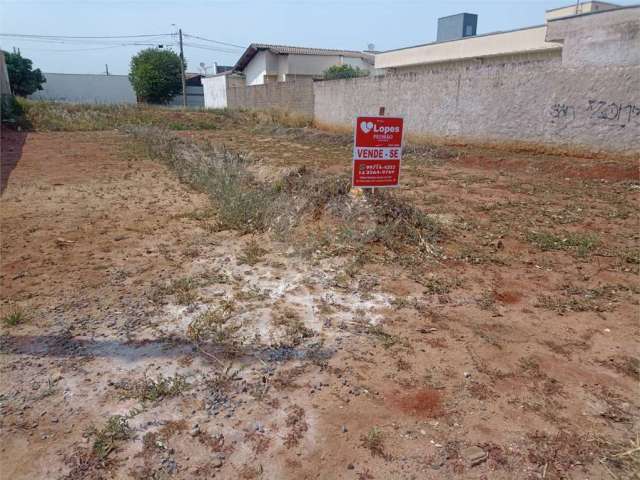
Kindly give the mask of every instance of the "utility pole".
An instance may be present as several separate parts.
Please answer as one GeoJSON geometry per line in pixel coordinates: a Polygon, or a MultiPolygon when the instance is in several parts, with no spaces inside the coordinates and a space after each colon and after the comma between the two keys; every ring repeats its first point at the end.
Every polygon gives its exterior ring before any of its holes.
{"type": "Polygon", "coordinates": [[[182,33],[182,29],[179,29],[179,35],[180,57],[180,62],[182,82],[182,89],[183,107],[187,107],[186,90],[186,79],[184,67],[183,39],[182,33]]]}
{"type": "Polygon", "coordinates": [[[108,64],[105,64],[105,67],[106,75],[109,76],[108,64]]]}

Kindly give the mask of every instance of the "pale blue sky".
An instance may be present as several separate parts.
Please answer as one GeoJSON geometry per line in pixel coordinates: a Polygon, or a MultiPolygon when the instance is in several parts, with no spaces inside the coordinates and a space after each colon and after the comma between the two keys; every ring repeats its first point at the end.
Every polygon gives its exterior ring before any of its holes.
{"type": "MultiPolygon", "coordinates": [[[[371,42],[379,51],[429,42],[435,40],[437,17],[463,12],[478,13],[478,34],[518,28],[544,23],[544,10],[570,4],[570,0],[487,1],[483,0],[449,1],[389,0],[163,0],[0,0],[0,33],[81,36],[124,35],[173,33],[177,23],[185,33],[244,46],[252,42],[260,42],[302,46],[362,50],[371,42]]],[[[0,46],[7,51],[17,47],[45,72],[80,73],[102,73],[107,63],[111,74],[127,74],[130,56],[146,46],[117,47],[89,40],[47,44],[11,38],[0,37],[0,46]]],[[[200,63],[234,64],[242,50],[191,38],[185,42],[228,50],[216,51],[186,46],[185,51],[189,71],[197,71],[200,63]]],[[[113,40],[146,43],[172,43],[176,40],[171,37],[142,39],[113,40]]],[[[626,6],[635,2],[629,0],[615,2],[626,6]]]]}

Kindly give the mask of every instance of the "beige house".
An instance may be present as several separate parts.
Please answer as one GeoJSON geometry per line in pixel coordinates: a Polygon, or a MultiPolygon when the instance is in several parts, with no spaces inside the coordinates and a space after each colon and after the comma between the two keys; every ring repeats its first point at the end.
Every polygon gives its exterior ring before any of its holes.
{"type": "Polygon", "coordinates": [[[253,43],[247,48],[234,67],[233,72],[245,74],[246,85],[259,85],[271,82],[283,82],[301,77],[306,78],[316,78],[321,77],[324,71],[332,66],[346,64],[368,71],[373,69],[374,57],[372,53],[357,51],[311,48],[253,43]]]}
{"type": "MultiPolygon", "coordinates": [[[[375,55],[375,69],[385,69],[391,73],[404,73],[431,68],[478,66],[495,63],[502,63],[561,62],[563,43],[550,38],[547,31],[547,24],[508,31],[462,37],[457,39],[403,48],[380,53],[375,55]]],[[[557,19],[620,8],[616,5],[603,2],[586,2],[547,11],[544,17],[551,22],[557,19]]]]}

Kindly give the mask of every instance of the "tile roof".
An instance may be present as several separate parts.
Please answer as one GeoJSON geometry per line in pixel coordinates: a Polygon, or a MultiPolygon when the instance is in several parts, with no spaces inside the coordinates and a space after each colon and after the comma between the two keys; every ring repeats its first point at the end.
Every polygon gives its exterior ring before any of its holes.
{"type": "Polygon", "coordinates": [[[234,68],[235,71],[242,71],[255,55],[257,53],[262,50],[268,50],[273,53],[278,54],[313,55],[324,56],[328,56],[337,55],[352,58],[361,58],[373,62],[374,56],[370,53],[359,51],[332,49],[312,48],[266,44],[252,43],[245,51],[236,64],[234,68]]]}

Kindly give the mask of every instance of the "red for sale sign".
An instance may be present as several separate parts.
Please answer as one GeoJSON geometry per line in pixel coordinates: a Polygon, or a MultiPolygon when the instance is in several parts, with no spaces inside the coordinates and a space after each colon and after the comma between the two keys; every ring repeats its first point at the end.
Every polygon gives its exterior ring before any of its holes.
{"type": "Polygon", "coordinates": [[[356,119],[354,148],[353,155],[353,163],[352,186],[357,187],[391,187],[399,185],[399,178],[402,149],[403,119],[399,117],[369,116],[361,116],[356,119]]]}

